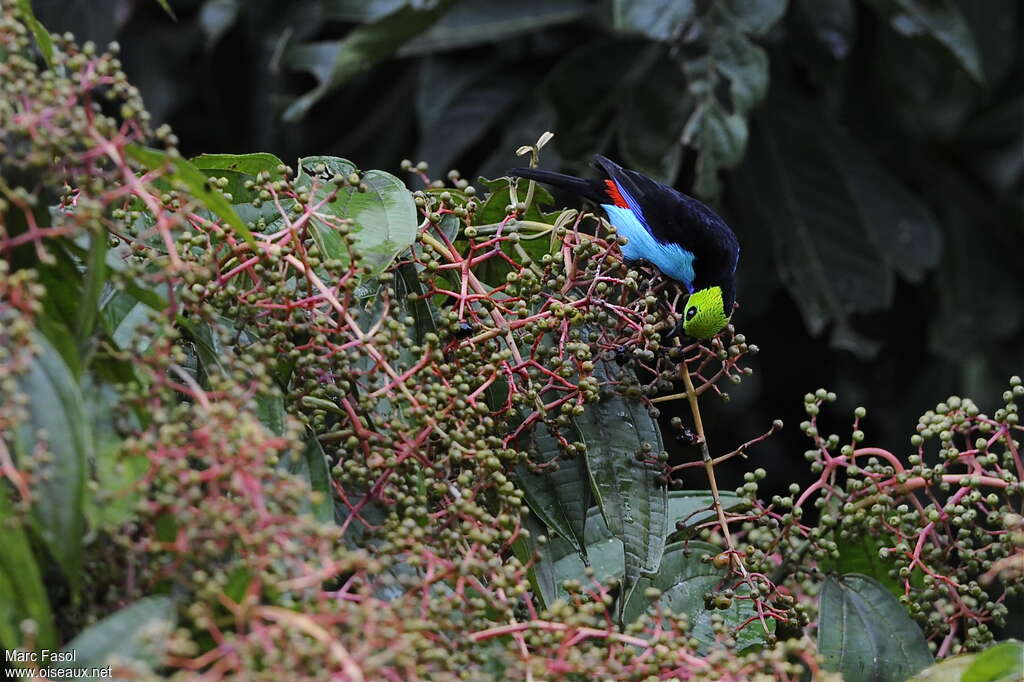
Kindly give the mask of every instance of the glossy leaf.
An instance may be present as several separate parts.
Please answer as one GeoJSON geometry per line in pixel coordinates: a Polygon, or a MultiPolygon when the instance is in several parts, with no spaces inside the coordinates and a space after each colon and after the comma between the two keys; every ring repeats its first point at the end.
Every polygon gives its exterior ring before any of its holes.
{"type": "Polygon", "coordinates": [[[819,606],[818,651],[825,658],[824,668],[842,673],[845,681],[901,682],[932,663],[933,659],[922,632],[897,599],[882,585],[872,578],[857,574],[849,574],[839,578],[827,577],[822,587],[819,606]]]}
{"type": "MultiPolygon", "coordinates": [[[[612,395],[595,404],[587,404],[585,413],[575,419],[587,447],[586,458],[595,498],[611,533],[623,542],[625,557],[623,598],[627,600],[642,575],[656,572],[660,565],[668,527],[666,487],[656,481],[661,472],[661,466],[652,461],[637,461],[637,452],[646,452],[646,460],[654,460],[663,449],[660,431],[657,424],[639,400],[612,395]]],[[[606,380],[617,380],[622,370],[604,361],[596,363],[595,377],[606,380]]]]}
{"type": "Polygon", "coordinates": [[[18,389],[28,400],[26,421],[15,430],[13,441],[16,461],[36,460],[36,471],[41,474],[34,482],[36,497],[32,509],[35,526],[45,544],[72,585],[77,586],[81,576],[82,542],[85,531],[84,497],[87,465],[94,460],[93,439],[80,388],[67,366],[53,347],[45,338],[37,335],[35,341],[41,348],[41,353],[34,358],[27,371],[17,378],[18,389]],[[43,452],[50,454],[50,463],[44,466],[37,458],[43,452]]]}
{"type": "Polygon", "coordinates": [[[676,37],[687,23],[696,17],[696,8],[693,0],[679,0],[672,2],[664,2],[660,0],[612,0],[612,24],[616,30],[631,33],[639,33],[652,40],[667,41],[676,37]]]}
{"type": "Polygon", "coordinates": [[[317,86],[294,101],[285,111],[283,117],[286,122],[296,122],[305,116],[309,109],[326,95],[369,67],[395,54],[399,47],[426,29],[443,15],[452,4],[452,0],[442,0],[427,10],[407,5],[373,23],[357,27],[348,33],[345,38],[337,41],[309,43],[294,47],[285,58],[285,63],[291,68],[309,72],[318,81],[317,86]]]}
{"type": "MultiPolygon", "coordinates": [[[[125,659],[146,665],[155,670],[163,660],[163,647],[174,628],[177,620],[176,608],[173,599],[163,596],[153,596],[141,599],[86,628],[64,648],[64,652],[75,652],[74,660],[56,666],[66,669],[85,669],[105,667],[115,659],[125,659]]],[[[77,680],[96,679],[84,677],[71,677],[77,680]]]]}
{"type": "MultiPolygon", "coordinates": [[[[524,493],[525,501],[544,524],[568,540],[580,551],[585,551],[586,544],[584,535],[590,494],[590,483],[588,478],[586,461],[581,454],[575,454],[569,459],[565,458],[564,451],[548,426],[542,422],[531,431],[529,452],[533,463],[545,466],[545,470],[534,472],[523,462],[518,463],[516,471],[519,486],[524,493]]],[[[575,429],[571,435],[562,435],[570,442],[578,442],[582,437],[575,429]]]]}
{"type": "Polygon", "coordinates": [[[21,524],[15,520],[16,516],[7,492],[8,486],[0,484],[0,545],[3,549],[0,553],[0,646],[9,651],[22,645],[22,633],[20,625],[24,619],[34,620],[37,629],[36,644],[37,648],[53,648],[56,643],[56,632],[47,592],[27,535],[21,524]]]}
{"type": "Polygon", "coordinates": [[[194,198],[233,229],[247,242],[254,247],[256,246],[254,238],[248,228],[225,197],[209,185],[206,175],[188,161],[179,157],[173,157],[162,151],[131,144],[125,147],[126,154],[151,170],[155,170],[169,166],[171,170],[167,177],[170,181],[182,183],[194,198]]]}

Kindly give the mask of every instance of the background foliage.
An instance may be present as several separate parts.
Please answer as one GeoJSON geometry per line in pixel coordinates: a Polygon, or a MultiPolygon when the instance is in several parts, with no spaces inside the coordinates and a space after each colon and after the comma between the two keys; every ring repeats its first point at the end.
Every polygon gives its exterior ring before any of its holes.
{"type": "MultiPolygon", "coordinates": [[[[684,664],[714,675],[817,670],[806,640],[770,648],[797,626],[862,619],[863,641],[817,629],[817,653],[855,680],[860,661],[893,661],[882,673],[899,680],[932,661],[920,628],[940,655],[981,647],[1020,629],[986,579],[1019,536],[1019,456],[1013,444],[1019,381],[989,406],[952,398],[917,419],[939,394],[999,395],[1020,356],[1019,243],[1022,212],[1020,11],[1009,1],[988,12],[953,2],[652,3],[329,2],[276,5],[214,0],[198,5],[34,3],[43,26],[102,41],[119,38],[132,89],[109,58],[35,30],[41,54],[75,75],[74,98],[10,77],[5,166],[5,372],[13,400],[2,402],[9,487],[0,490],[9,547],[0,587],[19,597],[0,622],[2,641],[55,645],[133,597],[134,603],[84,633],[101,661],[121,628],[173,620],[172,594],[187,618],[168,649],[178,671],[315,670],[324,648],[349,678],[356,662],[326,634],[334,625],[407,618],[405,594],[421,595],[446,642],[407,631],[395,660],[356,653],[366,670],[502,671],[523,650],[543,652],[566,626],[578,633],[549,660],[586,673],[611,654],[607,675],[637,675],[684,664]],[[512,191],[502,182],[477,182],[478,200],[458,174],[413,198],[389,172],[411,148],[429,164],[408,183],[423,188],[454,164],[493,178],[515,162],[514,149],[550,128],[558,133],[541,162],[583,172],[588,155],[600,150],[719,205],[744,243],[739,325],[762,349],[753,378],[732,389],[733,402],[706,416],[712,442],[738,443],[802,404],[811,451],[794,436],[769,438],[727,481],[750,565],[766,572],[720,591],[726,567],[698,560],[721,549],[700,490],[664,492],[660,469],[695,456],[670,407],[661,411],[661,431],[639,396],[664,388],[666,363],[646,325],[660,322],[666,300],[630,297],[635,274],[610,269],[622,310],[604,318],[585,286],[614,250],[612,241],[575,241],[579,215],[525,210],[525,240],[502,234],[512,191]],[[480,337],[481,356],[465,345],[518,291],[548,303],[519,309],[516,337],[541,364],[510,381],[504,398],[480,379],[511,360],[499,343],[480,337]],[[835,396],[803,391],[821,383],[839,388],[840,408],[869,402],[871,418],[857,411],[849,447],[818,434],[818,411],[835,396]],[[610,634],[609,622],[632,622],[652,600],[692,621],[661,620],[673,649],[610,634]],[[444,410],[458,437],[423,440],[452,372],[431,349],[441,339],[473,397],[444,410]],[[444,266],[480,274],[477,304],[446,290],[444,266]],[[561,379],[571,391],[516,426],[517,402],[549,398],[561,379]],[[298,634],[317,645],[284,662],[267,652],[298,634]],[[92,89],[111,92],[120,109],[95,118],[87,112],[92,89]],[[893,595],[902,589],[940,609],[904,611],[893,595]],[[899,653],[870,631],[879,622],[901,631],[899,653]],[[224,628],[232,619],[243,657],[225,657],[224,628]],[[587,594],[582,548],[605,587],[587,594]],[[478,561],[435,583],[428,577],[475,553],[478,561]],[[597,506],[589,511],[577,488],[589,470],[597,506]],[[805,457],[809,487],[783,492],[805,457]],[[116,540],[98,562],[88,530],[116,540]],[[908,463],[883,448],[858,448],[865,428],[908,463]],[[978,543],[990,554],[973,564],[959,558],[978,543]],[[641,666],[630,660],[635,645],[657,652],[641,666]],[[62,140],[51,117],[56,110],[75,135],[62,140]],[[549,316],[562,320],[562,342],[551,344],[549,316]],[[412,455],[429,444],[429,478],[412,455]],[[868,533],[851,556],[835,544],[868,533]],[[441,293],[458,301],[450,311],[431,307],[441,293]],[[16,617],[31,616],[38,631],[16,631],[16,617]],[[383,272],[416,239],[412,259],[383,272]],[[428,573],[404,573],[411,551],[428,573]],[[499,624],[528,616],[539,624],[507,629],[499,624]],[[345,496],[371,487],[354,511],[345,496]],[[771,655],[743,658],[744,650],[766,645],[771,655]],[[343,617],[323,599],[351,602],[343,617]],[[931,506],[908,507],[922,488],[931,506]],[[636,366],[613,351],[634,347],[636,366]],[[518,601],[528,580],[537,601],[518,601]],[[302,157],[296,173],[278,160],[302,157]]],[[[709,397],[751,362],[744,336],[729,334],[719,346],[697,347],[688,362],[722,362],[723,372],[699,387],[709,397]]],[[[27,72],[14,42],[6,43],[7,76],[27,72]]],[[[147,642],[129,639],[123,652],[145,660],[147,642]]]]}

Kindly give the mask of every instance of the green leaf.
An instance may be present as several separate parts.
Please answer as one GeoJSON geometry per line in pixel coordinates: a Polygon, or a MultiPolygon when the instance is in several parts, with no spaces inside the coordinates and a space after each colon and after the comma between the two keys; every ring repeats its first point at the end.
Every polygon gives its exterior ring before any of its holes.
{"type": "Polygon", "coordinates": [[[272,432],[276,435],[283,435],[285,428],[286,414],[283,397],[279,394],[262,394],[256,396],[254,399],[256,403],[256,415],[260,422],[272,432]]]}
{"type": "Polygon", "coordinates": [[[84,349],[87,341],[91,335],[94,328],[99,308],[100,298],[107,278],[106,269],[106,256],[108,249],[108,235],[93,233],[90,237],[90,244],[81,299],[78,302],[78,311],[75,330],[80,349],[84,349]]]}
{"type": "Polygon", "coordinates": [[[13,441],[15,457],[23,462],[34,460],[38,477],[32,486],[36,495],[32,509],[36,529],[68,580],[77,589],[81,577],[82,543],[85,530],[84,490],[88,463],[94,461],[93,440],[80,389],[72,374],[53,346],[39,334],[34,339],[42,351],[33,360],[26,372],[17,377],[18,390],[28,398],[27,420],[15,430],[13,441]],[[50,455],[49,463],[44,465],[38,458],[43,451],[50,455]]]}
{"type": "MultiPolygon", "coordinates": [[[[531,451],[531,461],[539,465],[546,465],[544,471],[533,473],[524,462],[518,463],[516,471],[518,482],[527,503],[542,522],[568,540],[580,551],[584,551],[586,546],[584,536],[590,492],[586,461],[582,455],[576,452],[571,459],[565,459],[563,449],[547,425],[540,422],[530,433],[531,451]]],[[[571,442],[581,441],[581,434],[573,427],[574,433],[564,437],[571,442]]]]}
{"type": "Polygon", "coordinates": [[[285,110],[283,117],[286,122],[295,122],[303,118],[312,106],[329,93],[373,65],[390,57],[405,43],[437,21],[448,9],[453,0],[443,0],[427,10],[404,6],[375,22],[354,28],[340,41],[309,43],[292,48],[285,58],[285,63],[293,69],[310,72],[318,82],[315,88],[301,96],[285,110]]]}
{"type": "Polygon", "coordinates": [[[998,644],[978,653],[973,656],[973,661],[963,674],[960,682],[1007,682],[1024,678],[1024,644],[1015,640],[1011,640],[998,644]]]}
{"type": "Polygon", "coordinates": [[[334,523],[333,493],[326,455],[319,441],[314,437],[310,437],[307,441],[304,457],[308,468],[310,486],[318,498],[312,501],[314,517],[322,523],[334,523]]]}
{"type": "MultiPolygon", "coordinates": [[[[665,486],[656,482],[662,468],[655,460],[663,448],[660,430],[641,401],[612,395],[595,404],[587,404],[585,413],[576,418],[576,423],[583,435],[587,448],[586,459],[596,500],[611,533],[623,542],[625,555],[623,601],[627,600],[642,575],[656,572],[660,565],[667,534],[667,494],[665,486]],[[637,461],[636,454],[644,450],[648,461],[637,461]]],[[[616,381],[624,371],[607,362],[598,362],[595,368],[595,378],[616,381]]]]}
{"type": "Polygon", "coordinates": [[[876,538],[866,533],[861,533],[857,537],[843,540],[838,542],[839,550],[839,557],[835,560],[827,560],[822,563],[821,569],[842,575],[854,573],[866,575],[877,581],[898,598],[903,595],[904,591],[900,581],[889,575],[890,564],[879,558],[879,550],[881,545],[876,538]]]}
{"type": "Polygon", "coordinates": [[[730,23],[735,25],[744,32],[755,35],[766,35],[784,15],[788,4],[788,0],[718,0],[714,5],[730,23]]]}
{"type": "MultiPolygon", "coordinates": [[[[362,175],[361,182],[368,188],[364,193],[350,186],[338,187],[336,201],[324,204],[319,211],[338,219],[353,221],[350,232],[354,239],[353,249],[362,256],[362,264],[371,269],[370,276],[376,276],[389,267],[397,255],[411,246],[415,240],[418,227],[416,208],[411,193],[399,179],[385,171],[369,170],[362,175]]],[[[297,180],[298,187],[311,187],[314,177],[322,167],[328,176],[337,173],[345,175],[355,172],[354,166],[346,160],[337,157],[317,156],[300,159],[301,174],[297,180]]],[[[313,219],[311,223],[312,234],[325,256],[346,263],[350,260],[348,250],[335,227],[319,219],[313,219]]],[[[334,190],[334,184],[318,178],[313,201],[320,201],[334,190]]]]}
{"type": "Polygon", "coordinates": [[[743,158],[748,136],[748,127],[746,119],[742,114],[729,114],[714,99],[707,99],[696,107],[683,132],[683,142],[699,150],[694,191],[697,195],[709,199],[716,198],[722,189],[718,174],[719,169],[733,167],[743,158]]]}
{"type": "Polygon", "coordinates": [[[681,138],[684,124],[696,103],[688,91],[686,80],[681,70],[673,60],[663,55],[647,74],[626,95],[620,109],[617,140],[624,162],[630,167],[669,185],[673,185],[678,174],[682,158],[681,138]]]}
{"type": "Polygon", "coordinates": [[[0,553],[0,646],[8,650],[12,650],[22,645],[21,621],[31,618],[36,624],[36,648],[52,648],[57,644],[55,627],[46,589],[27,536],[21,524],[17,521],[8,496],[6,483],[0,486],[0,545],[3,549],[0,553]]]}
{"type": "Polygon", "coordinates": [[[439,20],[398,50],[398,56],[412,56],[459,49],[480,45],[491,45],[520,35],[535,33],[545,28],[579,20],[593,13],[593,7],[585,0],[519,0],[513,3],[502,0],[473,0],[473,2],[459,2],[439,20]]]}
{"type": "MultiPolygon", "coordinates": [[[[491,181],[481,177],[477,182],[488,188],[489,192],[485,201],[476,214],[474,224],[481,225],[499,223],[503,221],[507,214],[506,207],[511,203],[510,178],[499,178],[491,181]]],[[[533,202],[522,217],[527,221],[547,222],[540,210],[540,206],[551,206],[554,202],[554,198],[546,187],[537,184],[534,191],[533,202]]],[[[527,181],[520,180],[518,185],[517,198],[521,201],[525,199],[527,188],[527,181]]]]}
{"type": "Polygon", "coordinates": [[[868,576],[849,574],[840,578],[826,577],[820,596],[818,630],[818,651],[825,659],[824,668],[842,673],[845,681],[901,682],[932,663],[934,658],[920,629],[896,598],[882,585],[868,576]]]}
{"type": "Polygon", "coordinates": [[[85,404],[94,440],[95,461],[93,474],[98,485],[85,496],[85,508],[90,527],[101,529],[116,529],[137,514],[137,504],[144,493],[138,484],[149,468],[149,458],[143,454],[130,455],[121,451],[122,441],[114,426],[115,411],[120,399],[116,391],[108,385],[90,383],[85,384],[83,392],[91,397],[85,404]]]}
{"type": "Polygon", "coordinates": [[[953,0],[872,0],[872,4],[888,17],[894,30],[906,36],[914,36],[926,34],[935,40],[950,52],[970,76],[978,83],[983,83],[985,79],[981,56],[970,27],[953,0]]]}
{"type": "Polygon", "coordinates": [[[223,191],[232,194],[232,203],[237,204],[251,201],[254,197],[254,193],[244,187],[245,181],[254,179],[261,172],[267,172],[272,179],[279,179],[281,175],[277,168],[284,164],[280,159],[272,154],[259,152],[247,154],[204,154],[191,159],[191,163],[208,177],[227,177],[228,185],[223,191]]]}
{"type": "Polygon", "coordinates": [[[797,6],[811,26],[816,38],[829,52],[836,59],[845,59],[849,53],[855,36],[856,26],[855,8],[852,0],[798,0],[797,6]]]}
{"type": "MultiPolygon", "coordinates": [[[[682,522],[686,528],[693,528],[710,519],[715,518],[716,514],[712,508],[713,498],[710,491],[669,490],[668,495],[668,528],[670,533],[676,532],[676,523],[682,522]]],[[[747,503],[735,493],[725,491],[720,491],[719,497],[724,509],[728,511],[742,506],[747,503]]]]}
{"type": "MultiPolygon", "coordinates": [[[[740,598],[750,589],[737,589],[730,608],[709,610],[705,605],[705,597],[731,585],[729,568],[716,568],[712,563],[701,560],[705,555],[716,556],[722,549],[704,542],[692,541],[675,543],[666,547],[661,569],[656,575],[644,577],[625,605],[623,618],[625,622],[633,622],[648,610],[650,602],[643,593],[650,586],[662,591],[657,603],[674,613],[687,615],[691,626],[690,632],[699,642],[698,652],[705,654],[714,646],[716,639],[711,623],[712,613],[721,616],[730,629],[735,629],[757,614],[752,601],[740,598]]],[[[755,620],[735,634],[736,650],[765,645],[767,633],[759,621],[755,620]]],[[[774,622],[770,621],[769,630],[774,622]]]]}
{"type": "Polygon", "coordinates": [[[218,43],[220,39],[237,21],[241,8],[241,0],[206,0],[200,9],[198,17],[198,23],[206,38],[206,48],[209,52],[218,43]]]}
{"type": "Polygon", "coordinates": [[[695,18],[696,8],[693,0],[678,0],[674,2],[664,2],[660,0],[612,0],[612,25],[615,30],[630,33],[639,33],[652,40],[667,41],[676,38],[684,26],[695,18]]]}
{"type": "Polygon", "coordinates": [[[162,151],[130,144],[124,148],[127,155],[152,170],[168,167],[172,169],[167,178],[173,182],[179,182],[205,207],[229,225],[248,243],[255,248],[256,244],[251,232],[222,193],[211,187],[207,180],[207,176],[186,159],[172,156],[162,151]]]}
{"type": "Polygon", "coordinates": [[[31,0],[16,0],[16,6],[22,20],[29,28],[33,34],[38,48],[48,67],[53,67],[53,61],[54,46],[50,34],[36,17],[33,11],[31,0]]]}
{"type": "Polygon", "coordinates": [[[599,508],[595,507],[588,510],[584,535],[586,539],[585,553],[581,553],[567,538],[550,538],[546,546],[546,557],[551,561],[552,579],[556,589],[556,597],[566,598],[568,594],[561,585],[567,580],[577,580],[584,584],[589,584],[591,580],[604,584],[613,579],[622,579],[625,568],[625,556],[622,541],[611,534],[599,508]],[[593,578],[587,576],[587,567],[593,570],[593,578]]]}
{"type": "MultiPolygon", "coordinates": [[[[139,600],[107,617],[84,630],[64,648],[63,652],[75,652],[74,660],[57,664],[62,669],[84,669],[105,667],[115,659],[127,659],[155,669],[162,663],[165,643],[173,631],[177,620],[176,608],[173,599],[163,596],[151,596],[139,600]]],[[[91,677],[76,677],[68,679],[82,680],[95,679],[91,677]]]]}
{"type": "Polygon", "coordinates": [[[546,535],[547,529],[532,513],[525,513],[522,518],[522,525],[530,534],[528,538],[520,534],[513,544],[513,551],[519,562],[526,566],[531,560],[536,552],[540,559],[533,563],[528,570],[528,578],[535,596],[539,598],[544,607],[549,607],[558,597],[558,586],[555,579],[554,560],[552,553],[553,544],[549,542],[542,544],[536,540],[541,536],[546,535]]]}

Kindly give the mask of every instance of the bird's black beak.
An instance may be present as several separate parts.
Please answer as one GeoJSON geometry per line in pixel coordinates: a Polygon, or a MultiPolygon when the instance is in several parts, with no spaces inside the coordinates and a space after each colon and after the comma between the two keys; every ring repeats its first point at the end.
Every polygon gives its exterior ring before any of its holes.
{"type": "Polygon", "coordinates": [[[674,339],[678,338],[683,346],[687,345],[687,342],[692,340],[683,330],[683,321],[681,318],[676,324],[666,335],[662,337],[661,344],[668,344],[674,339]]]}

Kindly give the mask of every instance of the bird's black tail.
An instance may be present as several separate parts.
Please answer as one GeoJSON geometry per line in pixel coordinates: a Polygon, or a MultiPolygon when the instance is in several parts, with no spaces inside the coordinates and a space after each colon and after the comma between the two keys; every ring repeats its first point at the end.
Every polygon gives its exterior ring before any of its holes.
{"type": "Polygon", "coordinates": [[[530,168],[521,167],[508,170],[506,175],[533,180],[567,190],[598,203],[607,203],[607,198],[602,195],[600,184],[596,182],[556,172],[530,168]]]}

